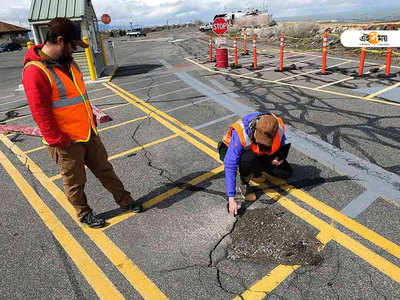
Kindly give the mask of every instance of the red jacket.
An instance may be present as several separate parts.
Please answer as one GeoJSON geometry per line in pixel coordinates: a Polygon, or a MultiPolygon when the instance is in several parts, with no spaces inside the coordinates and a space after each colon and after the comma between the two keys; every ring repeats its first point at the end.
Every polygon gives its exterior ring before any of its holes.
{"type": "MultiPolygon", "coordinates": [[[[52,89],[48,78],[42,70],[35,66],[28,66],[23,72],[23,78],[22,82],[24,87],[28,102],[32,115],[40,130],[45,140],[52,146],[58,146],[64,148],[69,144],[71,140],[68,135],[60,130],[53,115],[51,105],[51,95],[52,89]]],[[[41,49],[44,45],[38,45],[31,48],[27,53],[24,60],[24,65],[30,61],[42,61],[41,57],[36,53],[37,49],[41,49]]]]}

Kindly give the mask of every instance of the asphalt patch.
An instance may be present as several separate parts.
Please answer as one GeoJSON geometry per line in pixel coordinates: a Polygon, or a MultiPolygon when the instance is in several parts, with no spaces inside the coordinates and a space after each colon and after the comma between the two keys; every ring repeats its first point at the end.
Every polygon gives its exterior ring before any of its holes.
{"type": "Polygon", "coordinates": [[[246,211],[239,219],[231,235],[232,242],[228,247],[227,258],[232,260],[247,259],[254,260],[263,263],[273,263],[285,265],[318,265],[322,263],[322,256],[318,253],[322,245],[314,236],[312,232],[303,227],[293,220],[294,216],[291,215],[275,205],[271,205],[266,208],[260,208],[246,211]]]}

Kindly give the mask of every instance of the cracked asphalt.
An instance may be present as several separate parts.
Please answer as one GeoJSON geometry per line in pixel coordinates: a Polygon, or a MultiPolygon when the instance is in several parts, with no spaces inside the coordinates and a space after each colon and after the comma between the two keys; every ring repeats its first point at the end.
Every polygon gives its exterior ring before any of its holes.
{"type": "MultiPolygon", "coordinates": [[[[94,83],[87,86],[91,102],[111,116],[112,120],[99,126],[101,136],[117,174],[133,196],[145,205],[146,211],[139,214],[124,214],[118,209],[111,196],[89,171],[86,193],[95,212],[106,217],[110,225],[103,231],[85,230],[79,226],[62,195],[62,185],[56,165],[51,161],[39,138],[19,135],[0,136],[0,150],[17,170],[12,172],[3,159],[0,165],[1,191],[0,256],[2,261],[0,293],[6,299],[87,299],[108,298],[110,291],[102,291],[99,276],[93,282],[86,271],[91,268],[73,248],[68,248],[61,232],[70,234],[123,298],[132,299],[400,299],[400,265],[400,187],[392,183],[400,174],[399,104],[392,94],[379,94],[369,102],[365,88],[384,89],[400,82],[400,77],[379,80],[373,73],[370,77],[346,79],[357,64],[357,58],[329,57],[328,66],[339,64],[346,72],[336,72],[324,77],[309,73],[320,68],[320,57],[314,53],[287,53],[287,64],[296,64],[298,69],[280,73],[273,72],[279,53],[272,47],[260,44],[258,60],[263,69],[250,74],[251,57],[239,57],[241,69],[218,70],[208,62],[208,37],[195,31],[183,30],[154,34],[142,39],[115,39],[119,67],[110,83],[94,83]],[[289,126],[292,148],[288,158],[294,169],[294,175],[285,183],[272,178],[259,187],[256,203],[242,203],[243,213],[235,219],[227,213],[224,174],[214,146],[229,127],[241,114],[244,109],[251,111],[271,111],[280,116],[289,126]],[[36,210],[33,192],[23,195],[20,181],[14,179],[18,172],[41,200],[40,209],[36,210]],[[394,191],[389,196],[370,183],[375,179],[394,191]],[[44,207],[48,207],[56,217],[43,216],[44,207]],[[65,231],[51,227],[57,220],[65,227],[65,231]]],[[[17,91],[24,52],[0,54],[0,72],[5,79],[0,84],[0,119],[3,123],[34,126],[22,91],[17,91]]]]}

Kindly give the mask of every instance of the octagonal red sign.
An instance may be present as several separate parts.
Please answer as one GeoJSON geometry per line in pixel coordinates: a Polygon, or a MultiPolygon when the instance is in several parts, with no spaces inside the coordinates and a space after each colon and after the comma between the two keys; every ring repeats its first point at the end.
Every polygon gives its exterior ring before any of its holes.
{"type": "Polygon", "coordinates": [[[101,17],[101,21],[105,24],[109,24],[111,21],[111,19],[109,15],[107,14],[103,14],[101,17]]]}
{"type": "Polygon", "coordinates": [[[228,24],[224,18],[216,18],[213,22],[212,28],[214,33],[217,35],[221,35],[225,33],[227,31],[228,25],[228,24]]]}

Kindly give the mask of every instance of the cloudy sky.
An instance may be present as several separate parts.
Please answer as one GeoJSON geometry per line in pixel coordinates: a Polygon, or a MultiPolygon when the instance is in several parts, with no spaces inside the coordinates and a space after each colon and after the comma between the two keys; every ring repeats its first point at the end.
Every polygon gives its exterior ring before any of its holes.
{"type": "MultiPolygon", "coordinates": [[[[199,19],[205,21],[209,21],[215,14],[227,11],[242,10],[249,8],[261,8],[267,5],[275,17],[290,17],[320,15],[324,13],[336,14],[354,12],[360,13],[364,12],[369,13],[379,10],[387,10],[389,15],[394,11],[398,11],[400,16],[400,5],[397,0],[285,0],[287,1],[275,0],[266,1],[260,0],[248,0],[244,1],[230,0],[146,0],[92,0],[96,12],[99,17],[102,13],[107,13],[111,16],[113,25],[135,23],[133,24],[152,25],[165,24],[168,20],[169,24],[187,22],[199,19]]],[[[3,2],[0,7],[0,21],[23,25],[27,26],[27,17],[31,0],[0,0],[3,2]]]]}

